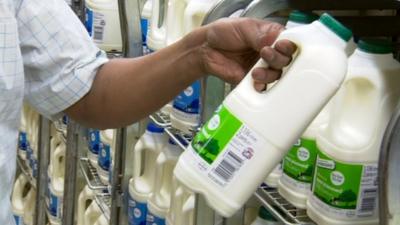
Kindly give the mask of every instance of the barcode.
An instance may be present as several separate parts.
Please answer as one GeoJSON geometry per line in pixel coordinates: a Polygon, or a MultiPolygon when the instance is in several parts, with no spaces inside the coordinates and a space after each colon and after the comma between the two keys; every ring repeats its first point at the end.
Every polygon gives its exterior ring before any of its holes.
{"type": "Polygon", "coordinates": [[[365,189],[362,191],[361,198],[361,205],[359,211],[360,214],[367,215],[372,215],[375,209],[377,196],[377,189],[375,188],[373,189],[365,189]]]}
{"type": "Polygon", "coordinates": [[[93,38],[96,40],[101,40],[99,41],[103,40],[104,27],[100,26],[95,26],[94,29],[94,34],[93,38]]]}
{"type": "Polygon", "coordinates": [[[219,176],[224,182],[228,182],[233,176],[236,171],[239,170],[243,163],[243,160],[238,156],[234,153],[230,151],[220,163],[214,170],[215,174],[219,176]]]}

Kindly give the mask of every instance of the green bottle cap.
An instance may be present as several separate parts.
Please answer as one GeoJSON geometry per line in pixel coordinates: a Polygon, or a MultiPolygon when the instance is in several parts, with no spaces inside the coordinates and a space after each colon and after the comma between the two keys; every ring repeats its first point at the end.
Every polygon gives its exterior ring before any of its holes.
{"type": "Polygon", "coordinates": [[[259,210],[259,217],[265,220],[270,221],[277,221],[277,220],[265,207],[261,206],[259,210]]]}
{"type": "Polygon", "coordinates": [[[352,31],[346,27],[327,13],[325,13],[320,17],[319,21],[327,27],[345,41],[347,42],[351,39],[352,35],[352,31]]]}
{"type": "Polygon", "coordinates": [[[391,41],[383,39],[360,39],[358,43],[358,48],[363,51],[368,53],[379,54],[389,54],[393,52],[393,45],[391,41]]]}
{"type": "Polygon", "coordinates": [[[289,17],[289,21],[290,21],[303,24],[307,24],[311,23],[316,20],[317,20],[319,16],[316,14],[310,12],[306,12],[297,10],[294,10],[290,13],[289,17]]]}

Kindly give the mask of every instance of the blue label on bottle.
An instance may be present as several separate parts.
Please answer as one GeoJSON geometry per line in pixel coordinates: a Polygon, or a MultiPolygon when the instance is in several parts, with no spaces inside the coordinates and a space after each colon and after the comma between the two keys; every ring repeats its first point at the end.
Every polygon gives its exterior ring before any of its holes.
{"type": "Polygon", "coordinates": [[[21,216],[15,215],[14,216],[14,220],[15,218],[16,225],[24,225],[23,218],[21,216]]]}
{"type": "Polygon", "coordinates": [[[50,191],[49,206],[48,205],[50,215],[55,216],[53,217],[60,218],[61,220],[62,214],[61,212],[62,208],[62,203],[61,199],[56,196],[50,191]]]}
{"type": "Polygon", "coordinates": [[[200,103],[200,90],[201,92],[200,85],[200,81],[197,81],[188,87],[175,98],[173,103],[173,107],[185,113],[193,114],[197,114],[199,113],[200,103]]]}
{"type": "Polygon", "coordinates": [[[90,8],[86,7],[85,8],[85,13],[86,15],[85,26],[86,27],[88,34],[89,32],[89,36],[92,36],[93,28],[93,12],[90,8]]]}
{"type": "Polygon", "coordinates": [[[95,154],[98,154],[100,147],[100,132],[99,130],[89,129],[88,136],[89,137],[88,146],[90,151],[95,154]]]}
{"type": "Polygon", "coordinates": [[[25,151],[27,150],[28,143],[27,139],[27,135],[26,132],[19,132],[19,141],[18,146],[20,150],[25,151]]]}
{"type": "Polygon", "coordinates": [[[33,151],[29,144],[27,145],[26,156],[26,160],[28,164],[29,165],[31,157],[32,157],[33,151]]]}
{"type": "Polygon", "coordinates": [[[146,221],[146,225],[165,225],[165,218],[161,218],[156,216],[149,211],[147,215],[146,221]]]}
{"type": "Polygon", "coordinates": [[[143,45],[146,45],[147,42],[146,42],[148,30],[148,20],[143,18],[141,19],[141,23],[142,37],[143,45]]]}
{"type": "Polygon", "coordinates": [[[111,152],[110,145],[102,143],[100,143],[100,150],[98,158],[98,165],[104,170],[109,171],[110,163],[110,158],[111,152]]]}
{"type": "Polygon", "coordinates": [[[32,151],[30,154],[29,161],[29,166],[31,170],[32,174],[32,175],[35,179],[37,177],[38,165],[38,161],[34,155],[32,151]]]}
{"type": "Polygon", "coordinates": [[[147,204],[146,203],[142,203],[135,200],[129,195],[128,206],[128,213],[129,225],[146,225],[147,208],[147,204]]]}

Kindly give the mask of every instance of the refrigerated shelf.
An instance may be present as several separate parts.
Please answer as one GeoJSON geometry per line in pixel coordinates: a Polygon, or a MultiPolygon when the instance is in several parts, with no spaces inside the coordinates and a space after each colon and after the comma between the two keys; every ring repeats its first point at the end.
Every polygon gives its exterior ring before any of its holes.
{"type": "Polygon", "coordinates": [[[107,190],[107,185],[103,184],[98,173],[97,172],[96,168],[92,165],[90,163],[88,158],[81,158],[79,162],[79,166],[82,173],[89,188],[93,190],[107,190]]]}

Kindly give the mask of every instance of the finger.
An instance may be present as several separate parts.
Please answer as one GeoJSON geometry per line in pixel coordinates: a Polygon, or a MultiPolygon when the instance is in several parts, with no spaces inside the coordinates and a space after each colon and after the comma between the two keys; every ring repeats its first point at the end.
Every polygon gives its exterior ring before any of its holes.
{"type": "Polygon", "coordinates": [[[271,47],[265,47],[261,50],[260,54],[261,58],[263,58],[266,62],[270,68],[276,69],[279,70],[286,66],[290,63],[291,59],[291,56],[288,56],[283,54],[271,47]]]}
{"type": "Polygon", "coordinates": [[[276,70],[269,68],[255,68],[252,73],[253,78],[255,81],[255,82],[267,84],[267,83],[271,83],[275,81],[280,78],[282,71],[280,70],[276,70]]]}
{"type": "Polygon", "coordinates": [[[296,51],[297,47],[294,43],[288,40],[281,40],[277,42],[274,47],[277,51],[286,56],[291,57],[294,53],[296,51]]]}
{"type": "Polygon", "coordinates": [[[254,89],[255,87],[256,91],[261,92],[265,90],[266,89],[266,85],[265,83],[261,83],[255,82],[254,85],[254,89]]]}

